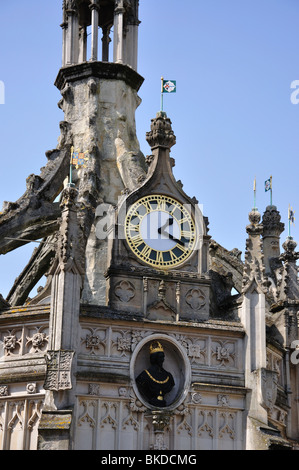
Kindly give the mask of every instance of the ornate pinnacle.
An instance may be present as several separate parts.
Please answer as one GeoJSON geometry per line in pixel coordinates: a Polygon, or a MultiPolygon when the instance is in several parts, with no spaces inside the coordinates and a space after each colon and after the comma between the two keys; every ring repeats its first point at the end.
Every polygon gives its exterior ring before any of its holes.
{"type": "Polygon", "coordinates": [[[277,206],[269,205],[271,206],[267,206],[266,211],[264,212],[262,221],[263,225],[264,235],[273,235],[280,236],[280,235],[284,230],[284,225],[281,221],[281,217],[279,212],[276,207],[277,206]]]}
{"type": "Polygon", "coordinates": [[[176,138],[173,132],[171,125],[171,121],[164,112],[159,112],[155,118],[151,120],[151,131],[146,133],[146,139],[152,149],[158,147],[171,148],[176,142],[176,138]]]}
{"type": "Polygon", "coordinates": [[[299,258],[299,253],[294,251],[297,245],[297,244],[293,239],[292,237],[287,237],[286,241],[282,245],[285,251],[285,253],[280,257],[283,259],[293,259],[295,260],[299,258]]]}
{"type": "Polygon", "coordinates": [[[262,233],[263,227],[261,223],[260,225],[261,215],[255,207],[248,215],[250,223],[246,228],[247,233],[252,235],[257,234],[255,235],[259,235],[262,233]]]}

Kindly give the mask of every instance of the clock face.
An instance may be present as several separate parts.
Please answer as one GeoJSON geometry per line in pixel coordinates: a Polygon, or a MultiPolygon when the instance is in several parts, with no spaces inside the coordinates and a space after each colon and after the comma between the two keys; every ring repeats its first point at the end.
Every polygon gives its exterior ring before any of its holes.
{"type": "Polygon", "coordinates": [[[126,239],[130,247],[137,257],[146,263],[154,267],[163,268],[173,267],[178,265],[185,261],[193,252],[196,241],[196,231],[194,222],[189,212],[181,203],[170,197],[162,195],[150,195],[142,198],[133,204],[129,209],[126,217],[125,228],[126,239]]]}

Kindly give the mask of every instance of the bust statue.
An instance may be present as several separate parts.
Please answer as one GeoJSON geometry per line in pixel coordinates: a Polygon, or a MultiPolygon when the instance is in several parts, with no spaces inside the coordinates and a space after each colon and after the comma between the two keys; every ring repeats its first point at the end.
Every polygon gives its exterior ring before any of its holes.
{"type": "Polygon", "coordinates": [[[142,372],[140,374],[135,380],[139,390],[151,405],[159,407],[166,407],[165,395],[171,391],[174,386],[174,380],[172,374],[168,372],[162,367],[165,357],[163,348],[160,342],[156,341],[150,345],[150,367],[142,372]]]}

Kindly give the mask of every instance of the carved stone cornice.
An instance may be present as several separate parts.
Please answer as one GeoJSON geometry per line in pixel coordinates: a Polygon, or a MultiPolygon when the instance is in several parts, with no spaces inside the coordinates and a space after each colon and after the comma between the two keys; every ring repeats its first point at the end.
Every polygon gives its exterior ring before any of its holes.
{"type": "Polygon", "coordinates": [[[55,85],[60,91],[64,89],[68,83],[87,79],[91,77],[100,79],[113,80],[123,80],[128,85],[138,92],[144,80],[135,70],[128,66],[120,63],[102,62],[95,61],[93,62],[86,62],[74,65],[62,67],[59,72],[55,82],[55,85]]]}

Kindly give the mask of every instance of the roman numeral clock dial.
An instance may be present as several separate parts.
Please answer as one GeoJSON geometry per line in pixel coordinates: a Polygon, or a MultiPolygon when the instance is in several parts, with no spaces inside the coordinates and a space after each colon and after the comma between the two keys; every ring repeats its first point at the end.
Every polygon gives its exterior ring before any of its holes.
{"type": "Polygon", "coordinates": [[[142,198],[137,201],[130,207],[126,216],[125,227],[125,233],[127,242],[130,248],[140,260],[151,266],[164,269],[176,266],[186,261],[193,252],[196,241],[196,233],[195,224],[192,217],[188,211],[181,203],[170,197],[162,195],[150,195],[142,198]]]}

